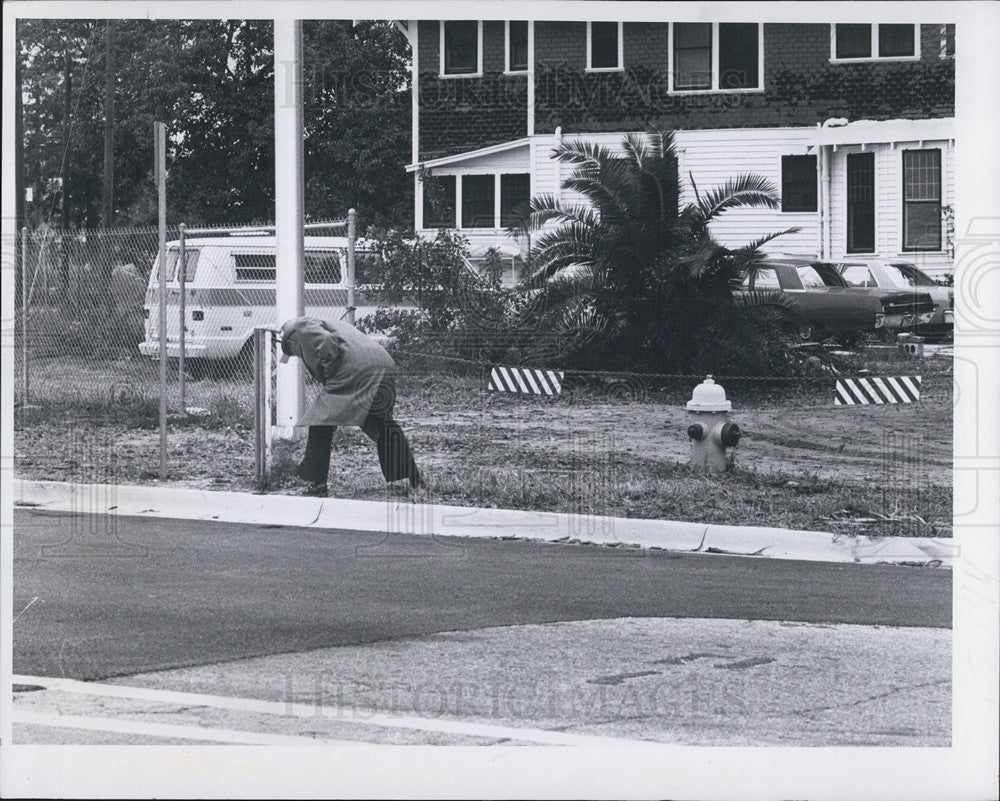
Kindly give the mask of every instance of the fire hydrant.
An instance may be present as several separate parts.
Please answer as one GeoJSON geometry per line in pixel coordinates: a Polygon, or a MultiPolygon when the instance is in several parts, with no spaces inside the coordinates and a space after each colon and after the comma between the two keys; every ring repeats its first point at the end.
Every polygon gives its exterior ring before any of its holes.
{"type": "Polygon", "coordinates": [[[714,382],[710,374],[702,383],[695,387],[691,400],[685,405],[693,421],[687,430],[691,443],[691,464],[693,469],[702,472],[724,471],[727,466],[726,449],[737,445],[742,435],[739,426],[728,419],[733,404],[726,397],[724,388],[714,382]]]}

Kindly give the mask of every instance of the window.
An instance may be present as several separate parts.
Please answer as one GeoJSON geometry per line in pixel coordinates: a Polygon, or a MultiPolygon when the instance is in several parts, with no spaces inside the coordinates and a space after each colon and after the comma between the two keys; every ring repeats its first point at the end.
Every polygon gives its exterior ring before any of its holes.
{"type": "Polygon", "coordinates": [[[903,151],[903,251],[941,250],[941,151],[937,149],[903,151]]]}
{"type": "Polygon", "coordinates": [[[455,20],[441,21],[441,74],[445,76],[460,75],[477,75],[481,73],[482,54],[481,45],[481,23],[477,21],[455,20]]]}
{"type": "Polygon", "coordinates": [[[490,228],[495,227],[495,181],[493,175],[464,175],[462,181],[462,228],[490,228]]]}
{"type": "Polygon", "coordinates": [[[501,202],[500,213],[500,226],[506,226],[514,222],[514,211],[520,205],[526,203],[530,200],[530,174],[505,174],[500,176],[500,198],[501,202]]]}
{"type": "MultiPolygon", "coordinates": [[[[192,282],[195,280],[200,251],[185,248],[185,282],[192,282]]],[[[180,276],[174,272],[178,261],[179,253],[179,249],[172,249],[167,250],[167,281],[180,281],[180,276]]]]}
{"type": "Polygon", "coordinates": [[[759,90],[762,86],[762,25],[757,23],[672,23],[671,28],[671,91],[734,91],[759,90]]]}
{"type": "Polygon", "coordinates": [[[741,24],[720,23],[719,28],[719,89],[738,89],[757,88],[759,84],[758,54],[759,42],[757,24],[741,24]]]}
{"type": "Polygon", "coordinates": [[[781,192],[782,212],[817,212],[818,206],[817,156],[805,155],[807,156],[782,156],[781,162],[782,186],[781,192]]]}
{"type": "Polygon", "coordinates": [[[812,288],[822,288],[828,285],[818,270],[814,267],[810,265],[801,265],[797,267],[797,273],[803,288],[809,289],[812,288]]]}
{"type": "Polygon", "coordinates": [[[847,253],[875,252],[874,181],[874,154],[870,152],[847,154],[847,253]]]}
{"type": "Polygon", "coordinates": [[[712,52],[711,48],[712,30],[712,23],[677,23],[673,25],[674,33],[674,89],[710,89],[712,85],[712,52]]]}
{"type": "Polygon", "coordinates": [[[276,254],[253,253],[233,254],[236,276],[236,281],[259,282],[274,282],[276,277],[276,254]]]}
{"type": "Polygon", "coordinates": [[[884,268],[887,274],[896,285],[901,287],[914,286],[937,286],[934,280],[918,269],[915,265],[907,263],[894,263],[890,264],[885,264],[884,268]]]}
{"type": "Polygon", "coordinates": [[[340,260],[337,254],[332,252],[313,252],[304,254],[304,284],[339,284],[341,280],[341,271],[340,260]]]}
{"type": "Polygon", "coordinates": [[[832,60],[843,60],[919,58],[919,40],[917,36],[917,26],[913,24],[834,24],[832,28],[832,60]]]}
{"type": "Polygon", "coordinates": [[[915,26],[911,24],[878,24],[878,56],[882,58],[905,57],[913,57],[915,53],[915,26]]]}
{"type": "Polygon", "coordinates": [[[528,70],[528,21],[507,21],[507,72],[522,72],[528,70]]]}
{"type": "Polygon", "coordinates": [[[759,267],[749,274],[744,281],[744,286],[752,289],[761,290],[780,290],[781,287],[777,272],[774,268],[764,267],[759,267]]]}
{"type": "Polygon", "coordinates": [[[449,176],[426,176],[423,181],[423,228],[456,228],[456,179],[454,175],[449,176]]]}
{"type": "Polygon", "coordinates": [[[846,266],[842,273],[842,277],[852,286],[857,287],[876,287],[877,284],[868,267],[864,265],[855,264],[846,266]]]}
{"type": "Polygon", "coordinates": [[[588,49],[587,70],[617,70],[622,68],[622,51],[621,22],[588,22],[588,34],[587,43],[588,49]]]}

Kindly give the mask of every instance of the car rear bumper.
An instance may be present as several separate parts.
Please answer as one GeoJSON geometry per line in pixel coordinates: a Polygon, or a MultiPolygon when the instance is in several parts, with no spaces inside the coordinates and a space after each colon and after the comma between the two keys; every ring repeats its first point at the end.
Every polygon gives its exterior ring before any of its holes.
{"type": "Polygon", "coordinates": [[[907,328],[929,323],[935,316],[935,310],[930,312],[910,314],[877,314],[875,322],[876,329],[886,329],[907,328]]]}

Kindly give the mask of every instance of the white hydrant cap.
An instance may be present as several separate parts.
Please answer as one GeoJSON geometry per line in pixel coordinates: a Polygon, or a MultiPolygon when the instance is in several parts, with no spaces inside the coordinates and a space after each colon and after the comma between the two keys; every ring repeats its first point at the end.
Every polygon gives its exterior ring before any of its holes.
{"type": "Polygon", "coordinates": [[[727,400],[725,391],[723,387],[715,383],[710,374],[703,382],[694,388],[691,400],[686,405],[687,410],[699,412],[727,412],[732,410],[732,402],[727,400]]]}

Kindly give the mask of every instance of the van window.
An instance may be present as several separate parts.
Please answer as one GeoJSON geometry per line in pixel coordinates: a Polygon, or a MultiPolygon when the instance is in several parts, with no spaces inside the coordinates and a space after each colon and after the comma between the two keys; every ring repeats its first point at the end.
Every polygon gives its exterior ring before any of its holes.
{"type": "MultiPolygon", "coordinates": [[[[185,279],[186,283],[190,283],[195,280],[200,251],[196,249],[185,248],[185,279]]],[[[180,277],[177,273],[176,269],[178,261],[179,249],[173,247],[167,251],[167,281],[179,281],[180,277]]]]}
{"type": "Polygon", "coordinates": [[[339,284],[341,280],[341,268],[339,256],[334,252],[314,252],[305,254],[304,271],[304,284],[339,284]]]}
{"type": "Polygon", "coordinates": [[[236,276],[236,281],[257,282],[274,282],[276,277],[276,258],[275,254],[255,253],[233,254],[236,276]]]}

